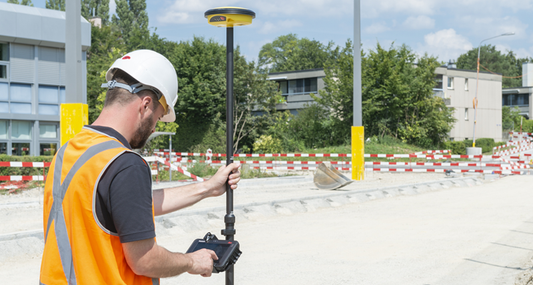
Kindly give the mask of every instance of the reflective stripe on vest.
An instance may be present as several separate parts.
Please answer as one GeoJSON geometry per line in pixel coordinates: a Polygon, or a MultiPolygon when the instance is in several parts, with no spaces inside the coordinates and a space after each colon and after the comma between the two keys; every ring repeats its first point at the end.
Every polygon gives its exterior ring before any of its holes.
{"type": "MultiPolygon", "coordinates": [[[[71,245],[68,236],[62,204],[71,181],[79,169],[93,157],[98,154],[104,151],[116,148],[125,148],[122,144],[113,140],[109,140],[90,147],[78,158],[65,177],[62,184],[61,181],[63,158],[68,142],[64,146],[60,148],[55,160],[52,196],[53,196],[53,202],[51,210],[49,214],[45,234],[45,245],[48,238],[49,230],[53,221],[54,223],[55,234],[62,267],[64,273],[68,284],[77,284],[76,276],[75,272],[71,245]]],[[[152,278],[152,285],[159,285],[159,278],[152,278]]],[[[39,284],[46,285],[40,281],[39,284]]]]}

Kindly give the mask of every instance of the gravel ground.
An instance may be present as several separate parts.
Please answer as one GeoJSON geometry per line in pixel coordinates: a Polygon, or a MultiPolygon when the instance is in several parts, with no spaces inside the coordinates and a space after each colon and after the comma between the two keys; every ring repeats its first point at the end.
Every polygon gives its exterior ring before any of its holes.
{"type": "MultiPolygon", "coordinates": [[[[34,237],[12,240],[1,240],[2,234],[34,230],[42,230],[42,189],[25,190],[22,194],[0,195],[0,246],[0,284],[34,284],[38,276],[43,243],[41,239],[34,237]],[[4,283],[4,280],[14,280],[17,276],[24,277],[16,282],[4,283]]],[[[274,187],[265,186],[265,181],[275,181],[266,179],[249,179],[242,182],[236,196],[236,204],[240,202],[261,202],[270,199],[287,199],[304,195],[327,193],[331,193],[331,191],[318,190],[311,181],[311,173],[307,172],[308,176],[306,182],[295,185],[281,185],[274,187]]],[[[341,190],[348,190],[371,189],[441,180],[446,179],[443,173],[390,173],[368,172],[364,180],[352,183],[341,190]]],[[[192,230],[187,232],[179,231],[182,235],[178,238],[174,238],[170,235],[165,235],[165,231],[158,231],[159,240],[171,249],[181,251],[187,248],[174,248],[171,244],[175,242],[179,244],[203,236],[204,231],[192,230]]],[[[517,277],[516,285],[533,285],[533,273],[529,270],[525,270],[517,277]]],[[[205,208],[215,204],[219,205],[224,203],[225,197],[220,197],[200,202],[197,206],[205,208]]],[[[242,224],[246,222],[247,227],[255,225],[257,222],[261,223],[262,219],[254,221],[238,221],[242,224]]],[[[177,183],[154,184],[154,188],[160,188],[177,183]]],[[[221,221],[216,221],[211,227],[221,228],[221,221]]],[[[531,269],[533,265],[530,261],[521,268],[531,269]]],[[[292,179],[288,177],[276,180],[292,179]]]]}

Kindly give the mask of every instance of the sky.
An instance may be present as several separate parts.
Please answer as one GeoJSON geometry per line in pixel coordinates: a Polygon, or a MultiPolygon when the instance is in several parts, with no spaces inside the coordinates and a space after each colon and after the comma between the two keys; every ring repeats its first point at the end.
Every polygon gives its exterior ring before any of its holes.
{"type": "MultiPolygon", "coordinates": [[[[502,52],[512,51],[520,57],[533,57],[533,0],[371,0],[362,0],[360,18],[361,39],[363,50],[375,49],[378,42],[383,48],[388,48],[393,44],[398,46],[405,44],[419,55],[427,54],[435,56],[441,61],[457,60],[458,56],[473,48],[477,48],[482,40],[513,31],[515,35],[495,38],[482,43],[493,45],[502,52]]],[[[192,40],[194,36],[210,39],[225,44],[226,36],[225,29],[209,25],[204,17],[204,12],[212,8],[224,6],[234,6],[248,8],[257,14],[251,25],[235,28],[235,42],[248,60],[257,60],[261,47],[282,35],[293,33],[299,37],[317,40],[326,44],[331,41],[342,47],[348,39],[353,39],[354,23],[354,0],[348,0],[212,0],[146,0],[151,30],[166,39],[179,42],[192,40]]],[[[45,8],[45,0],[32,0],[35,7],[45,8]]],[[[111,12],[115,9],[115,2],[111,0],[111,12]]]]}

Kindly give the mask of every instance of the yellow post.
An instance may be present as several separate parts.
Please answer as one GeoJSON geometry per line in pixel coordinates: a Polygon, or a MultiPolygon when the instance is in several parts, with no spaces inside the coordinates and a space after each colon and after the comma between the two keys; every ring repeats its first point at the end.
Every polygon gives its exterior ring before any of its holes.
{"type": "Polygon", "coordinates": [[[61,104],[60,117],[60,134],[61,146],[65,144],[69,140],[75,136],[76,134],[80,132],[83,126],[88,124],[88,105],[80,103],[65,103],[61,104]]]}
{"type": "Polygon", "coordinates": [[[352,180],[364,180],[364,126],[352,126],[351,132],[352,138],[352,180]]]}

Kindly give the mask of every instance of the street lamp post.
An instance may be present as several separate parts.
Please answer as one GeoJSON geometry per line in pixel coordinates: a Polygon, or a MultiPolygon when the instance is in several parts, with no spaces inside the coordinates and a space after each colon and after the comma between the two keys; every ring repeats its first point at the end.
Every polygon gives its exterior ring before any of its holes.
{"type": "Polygon", "coordinates": [[[477,111],[478,103],[478,95],[479,79],[480,59],[480,48],[482,43],[488,40],[504,36],[511,36],[515,34],[514,32],[508,32],[510,33],[506,33],[492,37],[485,39],[481,41],[478,47],[477,64],[477,74],[476,87],[476,91],[475,98],[473,102],[474,112],[474,118],[473,139],[473,143],[472,147],[475,147],[475,143],[476,135],[475,137],[477,111]]]}

